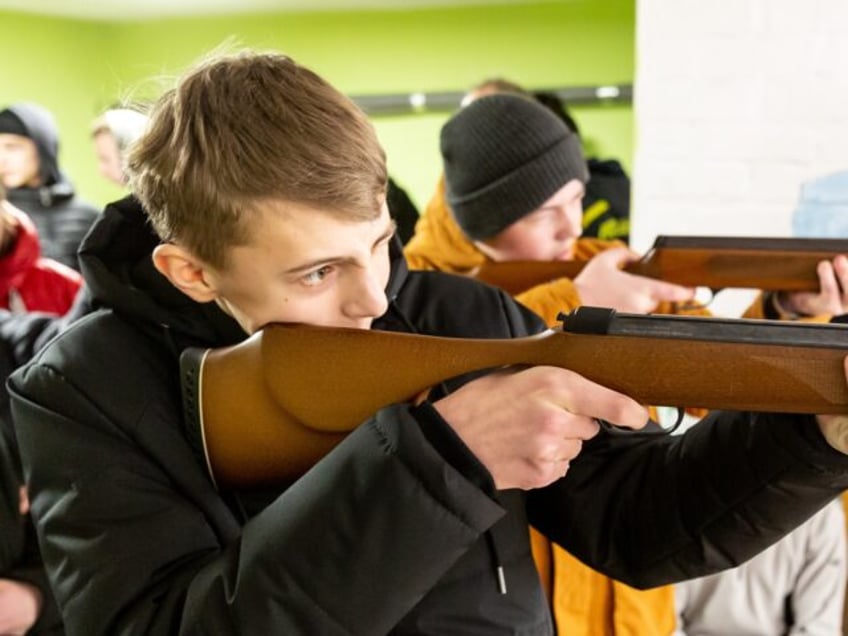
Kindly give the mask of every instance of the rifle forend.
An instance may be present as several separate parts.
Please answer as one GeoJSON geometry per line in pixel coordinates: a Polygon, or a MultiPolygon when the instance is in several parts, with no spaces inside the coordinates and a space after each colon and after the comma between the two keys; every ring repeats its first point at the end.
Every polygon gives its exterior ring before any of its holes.
{"type": "Polygon", "coordinates": [[[848,352],[847,326],[693,317],[619,314],[610,309],[581,307],[564,318],[563,330],[514,339],[464,339],[365,330],[272,324],[237,346],[218,349],[188,349],[181,358],[184,406],[188,429],[205,456],[210,474],[220,487],[293,482],[361,423],[385,405],[408,401],[443,380],[476,370],[509,365],[551,365],[571,369],[598,383],[629,395],[643,404],[800,413],[848,413],[848,396],[842,362],[848,352]]]}
{"type": "MultiPolygon", "coordinates": [[[[823,260],[831,260],[839,254],[848,254],[848,240],[840,239],[773,238],[674,236],[659,236],[649,251],[640,259],[625,266],[623,271],[691,287],[707,287],[715,291],[727,288],[751,288],[769,291],[817,291],[819,287],[816,265],[823,260]]],[[[511,294],[517,294],[537,285],[559,278],[575,278],[585,265],[586,261],[526,261],[494,262],[488,261],[469,274],[484,282],[500,287],[511,294]]]]}

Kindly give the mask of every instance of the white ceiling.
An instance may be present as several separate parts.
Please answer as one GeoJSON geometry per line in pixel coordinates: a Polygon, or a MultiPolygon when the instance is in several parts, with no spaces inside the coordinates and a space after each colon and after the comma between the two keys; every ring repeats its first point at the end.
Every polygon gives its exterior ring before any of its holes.
{"type": "Polygon", "coordinates": [[[165,17],[215,15],[239,13],[262,12],[393,9],[410,9],[430,7],[512,4],[526,4],[540,0],[0,0],[0,8],[32,13],[97,20],[129,20],[165,17]]]}

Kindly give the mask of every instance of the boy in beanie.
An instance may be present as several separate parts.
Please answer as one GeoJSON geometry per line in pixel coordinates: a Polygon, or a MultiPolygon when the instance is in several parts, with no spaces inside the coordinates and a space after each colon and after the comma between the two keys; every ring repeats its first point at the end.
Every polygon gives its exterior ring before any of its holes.
{"type": "Polygon", "coordinates": [[[0,111],[0,183],[6,187],[9,201],[32,217],[41,240],[44,255],[74,269],[79,269],[76,252],[80,242],[98,213],[95,207],[77,197],[72,186],[60,169],[58,163],[58,131],[52,114],[41,106],[31,103],[17,103],[0,111]]]}
{"type": "MultiPolygon", "coordinates": [[[[98,309],[60,334],[9,380],[16,430],[29,483],[31,506],[53,588],[71,634],[245,634],[546,635],[554,629],[530,554],[528,522],[606,572],[646,586],[714,570],[763,549],[848,486],[847,417],[717,412],[703,436],[613,435],[600,431],[596,417],[635,429],[645,426],[646,410],[632,400],[564,369],[541,366],[470,374],[438,383],[420,404],[390,404],[375,412],[294,483],[236,487],[214,482],[182,411],[179,357],[189,347],[222,347],[241,343],[270,323],[281,322],[474,338],[504,338],[543,333],[544,323],[498,289],[458,276],[406,270],[387,208],[385,155],[364,112],[315,73],[280,54],[248,52],[211,59],[189,72],[157,101],[146,132],[133,147],[128,164],[134,196],[109,205],[80,250],[86,284],[98,309]],[[671,483],[675,490],[646,502],[643,495],[671,483]],[[721,472],[690,470],[721,464],[721,472]]],[[[331,394],[315,388],[312,400],[345,399],[343,382],[331,394]]],[[[235,429],[254,424],[247,408],[235,429]]]]}
{"type": "MultiPolygon", "coordinates": [[[[695,290],[625,272],[620,268],[640,256],[620,243],[581,237],[582,200],[588,175],[577,136],[551,111],[534,100],[519,95],[498,93],[481,96],[456,113],[442,128],[440,141],[445,175],[404,251],[411,268],[471,274],[487,260],[574,260],[588,262],[573,280],[563,278],[539,285],[515,296],[553,326],[558,314],[582,305],[606,306],[633,313],[681,313],[678,304],[692,299],[695,290]]],[[[825,317],[848,312],[848,295],[840,291],[848,288],[848,261],[841,255],[831,263],[822,263],[819,272],[821,288],[818,293],[800,292],[781,294],[782,304],[810,316],[825,317]]],[[[771,317],[765,296],[746,311],[746,317],[771,317]]],[[[698,309],[684,313],[705,313],[698,309]]]]}
{"type": "Polygon", "coordinates": [[[469,274],[487,260],[577,260],[592,261],[574,281],[563,279],[540,285],[516,297],[551,324],[556,324],[556,316],[581,304],[613,307],[623,311],[643,313],[693,298],[692,289],[621,272],[620,265],[638,257],[621,244],[582,238],[582,202],[588,173],[578,138],[553,112],[530,98],[513,94],[499,93],[480,97],[456,113],[443,127],[440,138],[445,176],[404,252],[411,267],[469,274]]]}

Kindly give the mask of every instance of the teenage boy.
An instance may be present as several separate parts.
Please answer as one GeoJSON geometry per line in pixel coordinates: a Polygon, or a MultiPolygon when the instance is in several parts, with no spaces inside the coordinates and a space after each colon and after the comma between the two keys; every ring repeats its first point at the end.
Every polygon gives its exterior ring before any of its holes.
{"type": "MultiPolygon", "coordinates": [[[[467,274],[489,261],[579,261],[587,264],[574,279],[561,278],[535,286],[516,295],[518,300],[553,325],[558,314],[581,305],[609,306],[626,312],[685,313],[674,305],[692,299],[693,289],[621,271],[621,265],[640,257],[621,243],[582,236],[582,203],[589,175],[579,137],[553,112],[530,97],[512,93],[479,93],[443,126],[439,140],[445,173],[403,252],[411,268],[467,274]]],[[[817,316],[822,320],[848,311],[848,259],[843,256],[819,265],[820,291],[763,295],[746,313],[747,318],[817,316]]]]}
{"type": "MultiPolygon", "coordinates": [[[[180,403],[178,356],[188,346],[223,346],[240,342],[267,324],[278,321],[480,338],[519,336],[542,331],[545,325],[498,290],[461,277],[406,271],[385,204],[385,157],[365,116],[346,98],[306,68],[279,54],[246,53],[208,61],[190,72],[155,105],[148,129],[129,156],[130,181],[138,197],[109,206],[81,249],[84,274],[99,310],[76,322],[10,380],[16,423],[45,561],[70,634],[160,633],[199,634],[550,634],[550,616],[530,554],[528,522],[594,566],[633,584],[649,586],[711,572],[751,557],[814,513],[848,485],[848,417],[726,413],[678,438],[647,433],[600,434],[596,417],[638,430],[645,422],[645,409],[633,401],[564,369],[536,366],[448,380],[419,405],[394,404],[377,411],[309,472],[287,488],[246,491],[216,490],[187,436],[180,403]]],[[[315,400],[340,398],[316,393],[315,400]]]]}

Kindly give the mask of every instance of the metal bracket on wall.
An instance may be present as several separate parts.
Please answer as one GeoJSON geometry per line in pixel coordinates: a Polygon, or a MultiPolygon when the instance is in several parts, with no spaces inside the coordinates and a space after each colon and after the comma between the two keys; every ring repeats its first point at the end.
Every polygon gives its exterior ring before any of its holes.
{"type": "MultiPolygon", "coordinates": [[[[444,91],[442,92],[426,92],[372,95],[354,95],[350,98],[361,107],[367,114],[375,116],[443,112],[451,112],[457,110],[466,91],[444,91]]],[[[567,106],[612,103],[632,103],[633,89],[632,84],[598,85],[597,86],[531,89],[531,92],[542,92],[553,93],[562,100],[567,106]]]]}

